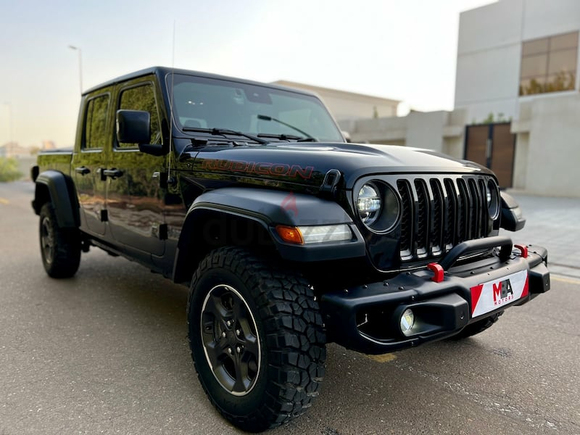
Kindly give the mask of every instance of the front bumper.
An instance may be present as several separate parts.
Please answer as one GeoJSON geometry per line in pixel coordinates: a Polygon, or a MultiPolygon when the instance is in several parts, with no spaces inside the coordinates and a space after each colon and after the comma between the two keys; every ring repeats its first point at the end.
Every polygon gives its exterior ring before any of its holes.
{"type": "Polygon", "coordinates": [[[381,354],[416,346],[423,343],[446,338],[458,333],[467,325],[493,315],[515,305],[522,305],[550,288],[549,272],[547,268],[547,249],[535,246],[521,247],[514,252],[511,239],[505,237],[494,237],[465,242],[452,249],[435,268],[445,272],[437,280],[428,268],[411,272],[403,272],[391,279],[345,289],[322,295],[320,302],[325,321],[328,339],[350,349],[369,354],[381,354]],[[474,287],[481,289],[483,284],[494,285],[501,289],[499,283],[507,277],[523,277],[525,283],[518,298],[498,300],[499,305],[480,314],[475,310],[478,301],[473,292],[474,287]],[[410,335],[404,335],[399,325],[402,313],[407,309],[413,310],[416,325],[410,335]],[[461,260],[473,252],[499,247],[501,251],[494,250],[494,254],[486,258],[461,264],[461,260]]]}

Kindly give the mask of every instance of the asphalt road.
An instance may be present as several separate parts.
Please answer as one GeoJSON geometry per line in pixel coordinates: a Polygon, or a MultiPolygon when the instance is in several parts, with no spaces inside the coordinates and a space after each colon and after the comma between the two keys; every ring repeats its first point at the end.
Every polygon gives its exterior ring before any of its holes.
{"type": "MultiPolygon", "coordinates": [[[[33,434],[113,433],[132,434],[239,434],[214,411],[197,381],[187,346],[185,316],[187,291],[129,261],[109,256],[95,249],[84,256],[76,278],[56,281],[46,276],[41,264],[37,236],[37,218],[29,207],[33,189],[31,183],[0,184],[0,435],[33,434]]],[[[329,344],[327,372],[320,398],[305,416],[270,434],[484,434],[528,434],[545,433],[580,434],[580,281],[555,276],[551,291],[529,304],[509,310],[494,327],[479,336],[460,342],[441,342],[374,359],[329,344]]]]}

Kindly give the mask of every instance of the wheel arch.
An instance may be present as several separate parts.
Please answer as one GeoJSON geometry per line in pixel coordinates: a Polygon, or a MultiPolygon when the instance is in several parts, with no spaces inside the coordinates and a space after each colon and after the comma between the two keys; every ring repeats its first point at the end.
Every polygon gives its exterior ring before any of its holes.
{"type": "Polygon", "coordinates": [[[175,282],[189,282],[200,260],[213,249],[225,246],[237,246],[260,250],[262,254],[275,255],[284,261],[306,263],[360,257],[365,255],[364,241],[350,217],[340,205],[333,201],[307,194],[269,189],[241,187],[228,187],[207,192],[199,196],[192,204],[186,216],[179,239],[174,263],[173,278],[175,282]],[[275,225],[297,226],[324,225],[330,224],[348,224],[352,228],[355,240],[348,242],[326,243],[319,246],[307,245],[295,245],[284,242],[275,232],[275,225]]]}
{"type": "Polygon", "coordinates": [[[218,248],[228,246],[238,246],[270,253],[277,256],[275,244],[269,231],[267,223],[255,217],[232,210],[221,208],[206,206],[192,208],[186,217],[179,240],[174,265],[173,280],[180,283],[189,282],[200,261],[211,251],[218,248]]]}
{"type": "Polygon", "coordinates": [[[48,170],[39,174],[35,183],[35,195],[31,205],[38,216],[43,205],[47,202],[51,202],[54,207],[58,225],[62,228],[78,228],[80,224],[79,205],[73,180],[68,176],[60,172],[52,170],[48,170]]]}

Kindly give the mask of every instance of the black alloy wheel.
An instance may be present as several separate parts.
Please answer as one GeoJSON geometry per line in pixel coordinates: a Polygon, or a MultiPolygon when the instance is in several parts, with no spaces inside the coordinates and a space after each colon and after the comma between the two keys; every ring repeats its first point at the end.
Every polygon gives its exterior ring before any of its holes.
{"type": "Polygon", "coordinates": [[[75,228],[68,228],[64,229],[59,227],[53,205],[50,203],[45,203],[42,207],[40,213],[39,235],[41,256],[43,265],[48,275],[54,278],[66,278],[74,276],[78,269],[80,264],[81,252],[81,243],[79,230],[75,228]]]}
{"type": "Polygon", "coordinates": [[[261,351],[260,340],[254,318],[246,302],[239,292],[229,285],[217,285],[209,291],[203,303],[200,328],[205,355],[216,379],[225,390],[236,396],[242,396],[250,392],[255,385],[260,371],[261,351]]]}
{"type": "Polygon", "coordinates": [[[53,261],[55,244],[53,227],[50,218],[47,216],[43,216],[41,220],[40,233],[40,241],[42,253],[42,256],[47,265],[51,265],[53,261]]]}
{"type": "Polygon", "coordinates": [[[190,348],[200,383],[214,406],[228,421],[244,431],[259,432],[283,424],[304,413],[318,394],[324,373],[325,352],[325,335],[321,314],[311,286],[301,275],[287,270],[244,249],[235,247],[223,247],[210,252],[200,263],[192,278],[187,311],[190,348]]]}

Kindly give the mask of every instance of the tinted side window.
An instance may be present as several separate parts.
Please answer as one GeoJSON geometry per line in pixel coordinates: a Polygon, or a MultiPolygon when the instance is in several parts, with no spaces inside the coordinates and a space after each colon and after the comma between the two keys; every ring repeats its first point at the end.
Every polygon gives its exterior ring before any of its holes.
{"type": "Polygon", "coordinates": [[[109,103],[109,95],[102,95],[90,100],[87,105],[87,109],[85,121],[85,134],[83,148],[86,149],[100,149],[104,148],[107,140],[106,129],[107,111],[109,103]]]}
{"type": "MultiPolygon", "coordinates": [[[[161,133],[153,86],[150,84],[140,86],[131,88],[122,91],[119,104],[119,109],[130,110],[140,110],[149,112],[151,116],[151,138],[150,142],[158,144],[161,143],[161,133]]],[[[139,144],[129,143],[120,143],[116,145],[121,148],[136,148],[139,144]]]]}

